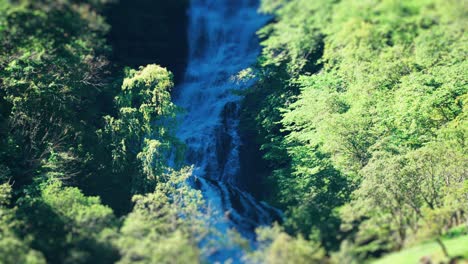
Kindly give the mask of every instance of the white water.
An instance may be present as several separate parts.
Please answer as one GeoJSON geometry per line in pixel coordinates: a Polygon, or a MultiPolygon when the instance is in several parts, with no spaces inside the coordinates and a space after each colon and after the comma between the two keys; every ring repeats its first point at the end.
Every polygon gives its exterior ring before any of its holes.
{"type": "MultiPolygon", "coordinates": [[[[238,131],[239,119],[239,102],[241,98],[233,93],[233,90],[245,89],[250,83],[239,84],[231,79],[237,73],[253,64],[258,56],[259,48],[256,32],[266,21],[266,17],[257,13],[258,0],[191,0],[189,14],[189,55],[187,68],[183,83],[177,89],[175,99],[176,104],[185,109],[186,113],[182,118],[178,133],[178,137],[187,144],[187,162],[196,166],[193,181],[196,187],[201,190],[210,207],[217,212],[213,218],[216,228],[224,235],[229,228],[235,228],[248,238],[252,240],[254,236],[253,229],[258,226],[271,223],[275,217],[274,209],[263,203],[257,201],[250,195],[239,188],[239,174],[240,170],[239,149],[241,142],[238,131]]],[[[219,260],[228,257],[229,253],[219,253],[219,260]]]]}

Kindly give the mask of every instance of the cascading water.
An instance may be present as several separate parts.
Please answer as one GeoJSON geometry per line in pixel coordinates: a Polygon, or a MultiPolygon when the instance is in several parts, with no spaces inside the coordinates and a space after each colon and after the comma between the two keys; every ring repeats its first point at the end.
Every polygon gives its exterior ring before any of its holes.
{"type": "Polygon", "coordinates": [[[239,118],[239,97],[233,91],[245,88],[250,84],[234,82],[232,77],[255,62],[259,52],[259,46],[256,32],[266,21],[266,17],[258,14],[258,0],[191,0],[189,14],[189,59],[183,83],[177,89],[175,99],[177,105],[185,109],[186,113],[183,115],[178,133],[178,137],[187,144],[187,162],[195,165],[194,180],[196,187],[201,190],[210,207],[217,211],[217,228],[224,234],[228,228],[235,228],[248,238],[252,239],[254,227],[271,223],[278,215],[275,210],[264,203],[258,202],[249,194],[240,189],[238,180],[240,169],[239,153],[240,139],[238,132],[239,118]]]}

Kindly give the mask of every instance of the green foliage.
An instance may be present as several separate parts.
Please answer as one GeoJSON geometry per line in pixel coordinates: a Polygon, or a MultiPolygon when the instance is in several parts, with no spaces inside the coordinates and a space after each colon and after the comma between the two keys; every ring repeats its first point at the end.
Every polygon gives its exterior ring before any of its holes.
{"type": "Polygon", "coordinates": [[[2,258],[9,263],[41,263],[45,262],[58,263],[90,262],[93,258],[105,262],[112,262],[116,255],[110,244],[100,237],[105,228],[114,228],[112,209],[100,205],[99,199],[85,197],[78,188],[64,187],[60,180],[75,183],[82,180],[96,165],[93,155],[99,152],[95,131],[101,125],[99,121],[109,97],[109,86],[106,81],[107,61],[104,57],[108,51],[104,38],[108,27],[97,11],[107,1],[91,1],[78,4],[74,1],[2,1],[0,23],[0,74],[1,78],[0,93],[0,131],[1,182],[13,182],[15,187],[15,198],[11,205],[11,226],[2,241],[2,258]]]}
{"type": "MultiPolygon", "coordinates": [[[[2,127],[1,148],[2,160],[16,184],[22,185],[28,183],[35,175],[42,173],[42,166],[53,156],[64,158],[61,163],[54,163],[59,169],[70,177],[86,167],[92,167],[91,162],[97,139],[94,132],[101,125],[97,121],[102,113],[102,107],[107,101],[108,87],[105,80],[108,62],[104,57],[108,51],[103,39],[108,27],[90,4],[77,5],[70,1],[62,1],[54,4],[54,1],[24,1],[16,2],[3,1],[2,10],[3,15],[0,19],[0,75],[2,80],[1,91],[1,114],[0,123],[2,127]]],[[[100,1],[92,1],[93,6],[100,1]]]]}
{"type": "Polygon", "coordinates": [[[318,245],[313,242],[308,241],[301,237],[292,237],[283,231],[279,225],[276,224],[271,227],[264,227],[257,229],[257,238],[259,245],[258,249],[247,255],[247,263],[261,263],[270,264],[293,263],[301,264],[320,263],[324,263],[324,250],[318,245]]]}
{"type": "Polygon", "coordinates": [[[109,239],[116,234],[117,221],[110,208],[101,204],[99,197],[85,197],[79,189],[72,187],[63,187],[59,180],[51,180],[25,190],[26,194],[18,201],[18,217],[28,224],[21,230],[22,236],[32,236],[31,245],[42,252],[50,263],[91,263],[96,260],[102,263],[112,263],[117,257],[117,252],[113,247],[109,239]]]}
{"type": "Polygon", "coordinates": [[[200,195],[184,183],[189,171],[167,174],[167,160],[175,146],[183,150],[173,136],[175,107],[171,102],[170,91],[173,85],[172,74],[162,67],[151,65],[135,70],[126,69],[124,76],[110,75],[106,56],[110,49],[105,43],[105,35],[109,28],[100,14],[110,0],[66,1],[43,0],[39,1],[0,1],[0,263],[108,263],[133,261],[131,252],[140,250],[133,243],[142,241],[148,243],[148,262],[171,262],[174,257],[197,262],[199,258],[198,241],[198,230],[195,223],[199,216],[200,195]],[[131,211],[131,197],[137,193],[143,194],[135,197],[135,209],[127,216],[121,230],[121,224],[108,204],[120,215],[131,211]],[[131,230],[139,230],[148,238],[143,240],[131,230]],[[157,241],[151,234],[150,229],[158,234],[157,241]],[[15,191],[11,190],[9,182],[14,183],[15,191]],[[123,78],[121,89],[117,89],[123,78]],[[115,82],[108,82],[111,76],[115,82]]]}
{"type": "MultiPolygon", "coordinates": [[[[466,1],[418,0],[409,1],[387,0],[263,0],[260,10],[272,16],[271,22],[259,31],[263,49],[255,69],[239,73],[239,79],[256,76],[260,81],[246,93],[241,121],[245,134],[252,135],[264,158],[269,176],[262,182],[270,186],[263,195],[286,212],[284,227],[261,228],[258,232],[258,250],[250,252],[245,261],[256,263],[321,263],[331,255],[331,262],[357,263],[431,238],[439,243],[426,246],[433,252],[435,245],[466,256],[451,241],[442,239],[457,234],[452,227],[466,226],[468,213],[467,92],[466,30],[468,13],[466,1]]],[[[162,67],[152,64],[137,70],[125,69],[121,76],[110,76],[107,58],[110,49],[104,40],[109,28],[100,14],[112,0],[0,1],[0,259],[2,263],[198,263],[215,252],[223,235],[248,248],[239,235],[214,234],[200,193],[188,186],[189,168],[173,172],[167,165],[169,157],[179,160],[181,153],[173,153],[174,149],[184,150],[174,136],[176,108],[171,101],[172,74],[162,67]]],[[[410,252],[413,260],[417,254],[410,252]]]]}
{"type": "Polygon", "coordinates": [[[261,10],[272,13],[276,19],[259,32],[260,36],[264,39],[262,43],[263,51],[256,71],[261,80],[246,94],[242,124],[249,132],[258,134],[257,141],[273,173],[268,182],[273,190],[270,190],[270,201],[277,206],[286,209],[288,230],[307,237],[319,229],[319,239],[331,248],[336,243],[339,221],[335,208],[343,203],[349,193],[347,180],[328,159],[328,154],[317,149],[317,144],[303,144],[305,140],[287,136],[291,132],[286,130],[282,121],[285,110],[295,99],[300,92],[301,82],[299,76],[307,71],[314,73],[321,67],[318,60],[322,54],[324,35],[321,28],[329,22],[333,1],[264,1],[261,10]]]}
{"type": "Polygon", "coordinates": [[[175,171],[164,175],[165,180],[157,185],[154,192],[144,195],[137,195],[133,197],[134,209],[126,218],[121,230],[121,236],[117,242],[122,257],[119,263],[200,263],[201,253],[198,245],[205,236],[207,232],[205,221],[206,220],[201,211],[202,201],[201,193],[192,189],[187,183],[187,179],[191,174],[191,169],[184,169],[180,171],[175,171]]]}
{"type": "Polygon", "coordinates": [[[321,52],[322,47],[323,35],[321,28],[328,22],[333,1],[315,1],[311,2],[306,0],[289,1],[279,0],[262,1],[261,11],[273,14],[278,22],[269,24],[259,31],[259,36],[266,39],[262,43],[263,48],[260,60],[262,66],[274,65],[277,66],[286,63],[288,72],[294,75],[301,72],[305,68],[316,63],[312,58],[321,52]]]}
{"type": "Polygon", "coordinates": [[[172,74],[162,67],[155,65],[149,65],[138,70],[127,70],[126,77],[123,82],[121,93],[116,97],[115,101],[118,108],[118,117],[106,116],[104,118],[106,123],[104,129],[99,132],[104,142],[108,142],[108,147],[112,155],[113,172],[118,174],[131,175],[131,193],[147,192],[154,188],[159,176],[164,172],[170,153],[178,143],[173,134],[176,109],[171,101],[170,90],[173,86],[172,74]]]}
{"type": "Polygon", "coordinates": [[[410,1],[377,0],[363,1],[352,0],[338,1],[264,0],[262,10],[275,16],[273,21],[259,32],[264,48],[257,67],[257,75],[261,80],[246,96],[244,118],[250,132],[257,130],[257,141],[268,163],[270,174],[268,180],[275,190],[268,193],[270,199],[286,212],[289,231],[307,236],[318,233],[318,237],[327,250],[337,250],[340,240],[344,240],[340,254],[345,259],[359,263],[364,259],[397,249],[421,239],[443,235],[449,228],[462,223],[466,213],[466,127],[467,64],[466,59],[466,3],[455,1],[422,0],[410,1]]]}
{"type": "MultiPolygon", "coordinates": [[[[435,241],[424,241],[423,243],[410,247],[399,252],[392,253],[380,259],[374,261],[371,263],[380,264],[395,264],[393,263],[409,264],[416,263],[421,260],[423,256],[434,263],[450,263],[451,260],[443,256],[439,246],[435,241]]],[[[448,249],[451,256],[457,256],[462,264],[464,261],[459,259],[468,259],[468,251],[466,245],[468,242],[468,235],[450,239],[444,239],[444,244],[446,244],[448,249]]]]}
{"type": "Polygon", "coordinates": [[[7,183],[0,185],[0,262],[7,264],[25,263],[28,264],[39,264],[46,263],[43,255],[30,247],[29,238],[22,239],[15,233],[22,224],[15,216],[17,208],[11,208],[11,197],[12,187],[7,183]]]}

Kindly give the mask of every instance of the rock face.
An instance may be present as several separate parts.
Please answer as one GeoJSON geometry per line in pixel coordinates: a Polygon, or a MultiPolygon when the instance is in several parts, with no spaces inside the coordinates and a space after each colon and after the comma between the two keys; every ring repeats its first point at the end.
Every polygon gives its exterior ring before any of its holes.
{"type": "Polygon", "coordinates": [[[111,31],[109,32],[108,39],[113,49],[113,60],[122,65],[134,67],[155,63],[167,68],[173,72],[177,82],[183,74],[185,67],[188,53],[187,32],[187,12],[189,0],[119,0],[117,3],[109,5],[106,11],[107,20],[111,27],[111,31]]]}

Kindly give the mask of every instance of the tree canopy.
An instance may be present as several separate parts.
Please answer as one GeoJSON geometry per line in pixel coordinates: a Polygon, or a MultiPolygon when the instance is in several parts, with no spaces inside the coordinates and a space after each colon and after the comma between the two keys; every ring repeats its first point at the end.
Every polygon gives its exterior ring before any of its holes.
{"type": "Polygon", "coordinates": [[[443,241],[448,236],[468,235],[468,165],[467,132],[468,77],[467,46],[468,4],[463,0],[261,0],[260,12],[272,18],[258,33],[262,46],[257,63],[239,74],[238,78],[255,78],[253,86],[242,92],[240,128],[255,169],[246,176],[256,187],[255,194],[284,212],[284,221],[256,229],[256,242],[251,243],[233,230],[221,234],[215,230],[211,213],[200,191],[191,184],[192,168],[183,166],[184,144],[176,138],[177,116],[181,111],[171,100],[175,76],[165,68],[153,63],[161,61],[181,71],[186,43],[175,43],[182,27],[188,2],[184,0],[167,3],[138,1],[140,5],[126,0],[116,7],[114,0],[0,0],[0,263],[206,263],[223,248],[243,253],[236,261],[248,263],[361,263],[427,240],[432,240],[439,245],[447,261],[455,259],[443,241]],[[133,60],[121,52],[129,46],[129,35],[136,41],[157,41],[157,45],[146,58],[138,48],[132,51],[140,57],[133,60]],[[128,30],[157,19],[159,33],[154,37],[131,31],[119,37],[118,30],[128,30]],[[134,14],[131,22],[119,17],[127,7],[148,14],[147,5],[160,7],[151,19],[134,14]],[[135,68],[136,61],[155,60],[135,68]],[[181,17],[164,13],[167,8],[181,17]]]}
{"type": "Polygon", "coordinates": [[[328,251],[336,251],[341,243],[355,261],[381,256],[385,252],[400,249],[412,241],[442,235],[449,229],[466,222],[466,203],[467,163],[466,134],[468,126],[466,116],[467,82],[466,43],[467,7],[463,1],[416,0],[412,1],[375,0],[367,1],[265,1],[261,10],[274,16],[273,21],[259,32],[263,48],[256,71],[260,81],[247,94],[244,110],[246,129],[253,126],[257,132],[257,141],[268,163],[270,174],[264,179],[276,191],[267,193],[273,203],[287,212],[286,227],[290,232],[318,238],[328,251]],[[255,97],[260,104],[251,104],[255,97]]]}

